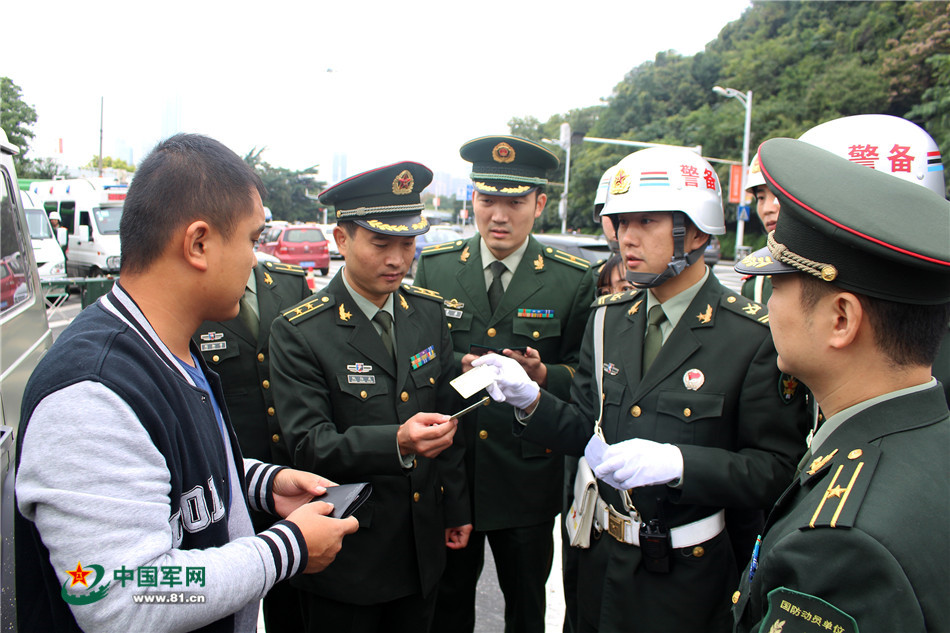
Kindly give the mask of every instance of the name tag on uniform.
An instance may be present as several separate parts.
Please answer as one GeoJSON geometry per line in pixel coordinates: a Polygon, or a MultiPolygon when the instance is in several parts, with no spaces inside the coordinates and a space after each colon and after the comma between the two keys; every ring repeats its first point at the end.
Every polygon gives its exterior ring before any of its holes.
{"type": "Polygon", "coordinates": [[[349,384],[376,384],[375,376],[371,375],[348,375],[347,378],[349,384]]]}
{"type": "Polygon", "coordinates": [[[457,310],[445,308],[445,313],[448,318],[452,318],[457,319],[462,317],[463,313],[461,310],[457,310]]]}
{"type": "Polygon", "coordinates": [[[226,349],[227,345],[226,341],[219,341],[221,342],[203,343],[200,344],[200,351],[213,351],[222,350],[226,349]]]}

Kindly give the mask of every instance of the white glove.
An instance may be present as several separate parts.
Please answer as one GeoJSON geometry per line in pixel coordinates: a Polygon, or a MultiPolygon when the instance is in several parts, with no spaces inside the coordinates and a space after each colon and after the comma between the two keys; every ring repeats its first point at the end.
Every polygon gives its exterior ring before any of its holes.
{"type": "Polygon", "coordinates": [[[530,379],[520,363],[511,358],[497,354],[492,353],[480,356],[471,363],[473,367],[484,365],[490,367],[496,371],[496,377],[493,383],[486,388],[490,396],[497,402],[507,402],[518,409],[524,409],[534,403],[538,396],[540,388],[537,383],[530,379]]]}
{"type": "Polygon", "coordinates": [[[619,490],[626,490],[639,487],[669,483],[683,477],[683,457],[679,448],[670,444],[663,444],[640,438],[636,438],[610,445],[604,453],[602,463],[593,469],[597,478],[619,490]]]}
{"type": "Polygon", "coordinates": [[[589,441],[585,448],[585,457],[588,465],[592,470],[597,468],[603,461],[605,452],[609,446],[600,435],[594,434],[589,441]]]}

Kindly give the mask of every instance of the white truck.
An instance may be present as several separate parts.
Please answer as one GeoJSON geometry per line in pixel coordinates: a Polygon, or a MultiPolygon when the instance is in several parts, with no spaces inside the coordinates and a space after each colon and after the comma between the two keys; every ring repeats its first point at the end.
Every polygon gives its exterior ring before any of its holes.
{"type": "Polygon", "coordinates": [[[66,259],[67,274],[71,277],[96,277],[105,274],[118,274],[121,260],[119,225],[129,185],[105,179],[79,178],[30,182],[28,190],[33,199],[41,204],[47,213],[58,211],[68,232],[66,259]]]}
{"type": "MultiPolygon", "coordinates": [[[[21,199],[26,218],[34,254],[40,277],[42,281],[62,279],[66,277],[65,256],[56,231],[52,227],[47,213],[38,202],[33,201],[31,194],[26,191],[20,191],[21,199]]],[[[65,229],[63,231],[64,242],[66,235],[65,229]]]]}
{"type": "Polygon", "coordinates": [[[22,204],[13,162],[17,148],[8,142],[5,132],[0,129],[0,536],[0,631],[17,632],[14,574],[14,522],[15,440],[17,435],[22,396],[28,379],[41,358],[51,346],[53,338],[48,324],[39,276],[33,253],[28,222],[22,204]]]}

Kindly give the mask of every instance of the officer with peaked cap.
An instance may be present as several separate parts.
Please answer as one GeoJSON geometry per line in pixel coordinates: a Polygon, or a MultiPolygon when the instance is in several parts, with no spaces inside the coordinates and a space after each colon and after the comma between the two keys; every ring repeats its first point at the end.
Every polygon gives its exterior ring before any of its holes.
{"type": "Polygon", "coordinates": [[[733,598],[736,631],[947,631],[950,621],[950,576],[945,563],[950,559],[950,467],[946,458],[950,439],[950,414],[939,384],[930,373],[950,312],[950,203],[930,191],[854,164],[800,140],[774,139],[762,144],[759,155],[765,180],[781,201],[782,213],[766,247],[735,265],[738,272],[773,275],[770,320],[781,370],[794,373],[809,386],[827,418],[814,437],[795,478],[771,512],[762,538],[733,598]]]}
{"type": "MultiPolygon", "coordinates": [[[[765,309],[722,287],[701,257],[711,235],[725,233],[720,185],[712,166],[694,152],[679,148],[649,148],[622,159],[614,175],[603,212],[616,226],[628,278],[640,289],[597,299],[593,318],[588,322],[569,402],[539,388],[520,368],[493,355],[475,362],[496,367],[498,377],[488,393],[517,407],[514,431],[527,441],[542,443],[567,454],[584,455],[597,478],[593,526],[588,528],[589,548],[579,550],[577,631],[729,631],[729,588],[739,575],[724,510],[770,508],[788,481],[804,448],[805,406],[797,381],[778,372],[765,309]],[[600,419],[600,432],[595,434],[592,421],[600,419]]],[[[751,554],[754,534],[746,546],[751,554]]]]}
{"type": "Polygon", "coordinates": [[[279,422],[296,466],[321,473],[338,483],[371,482],[373,494],[355,513],[364,535],[345,542],[344,550],[326,574],[301,582],[307,631],[355,631],[428,630],[447,547],[465,547],[471,529],[469,506],[462,464],[463,446],[453,442],[458,422],[444,414],[459,410],[461,402],[448,382],[458,373],[440,297],[434,292],[401,284],[415,254],[415,236],[428,230],[420,195],[433,173],[419,163],[405,162],[362,173],[325,190],[319,201],[334,207],[337,224],[333,233],[346,264],[322,292],[288,310],[275,320],[271,330],[272,380],[279,422]]]}
{"type": "MultiPolygon", "coordinates": [[[[442,294],[458,365],[466,371],[476,357],[472,344],[499,350],[526,367],[537,380],[562,397],[568,396],[590,303],[594,296],[594,280],[587,261],[543,245],[530,235],[535,221],[545,208],[547,173],[558,166],[558,159],[550,151],[531,141],[511,136],[490,136],[467,141],[460,150],[462,158],[472,162],[473,212],[479,233],[469,239],[424,248],[415,282],[442,294]]],[[[511,435],[510,407],[493,403],[466,418],[462,431],[465,435],[467,476],[472,497],[475,532],[467,550],[451,551],[439,595],[434,631],[473,631],[476,586],[483,565],[485,540],[489,541],[506,603],[506,630],[527,633],[544,631],[546,583],[552,565],[554,517],[563,509],[563,457],[543,447],[528,444],[511,435]]]]}

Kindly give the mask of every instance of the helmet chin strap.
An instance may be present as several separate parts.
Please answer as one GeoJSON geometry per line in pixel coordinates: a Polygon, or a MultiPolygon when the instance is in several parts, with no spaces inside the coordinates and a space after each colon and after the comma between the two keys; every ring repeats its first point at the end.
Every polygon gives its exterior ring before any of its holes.
{"type": "Polygon", "coordinates": [[[626,271],[625,276],[626,280],[633,284],[638,288],[650,288],[655,287],[680,274],[688,267],[695,263],[702,255],[705,250],[704,246],[685,255],[685,229],[684,214],[680,212],[673,212],[672,216],[673,224],[673,233],[674,252],[673,257],[663,272],[659,274],[626,271]]]}

